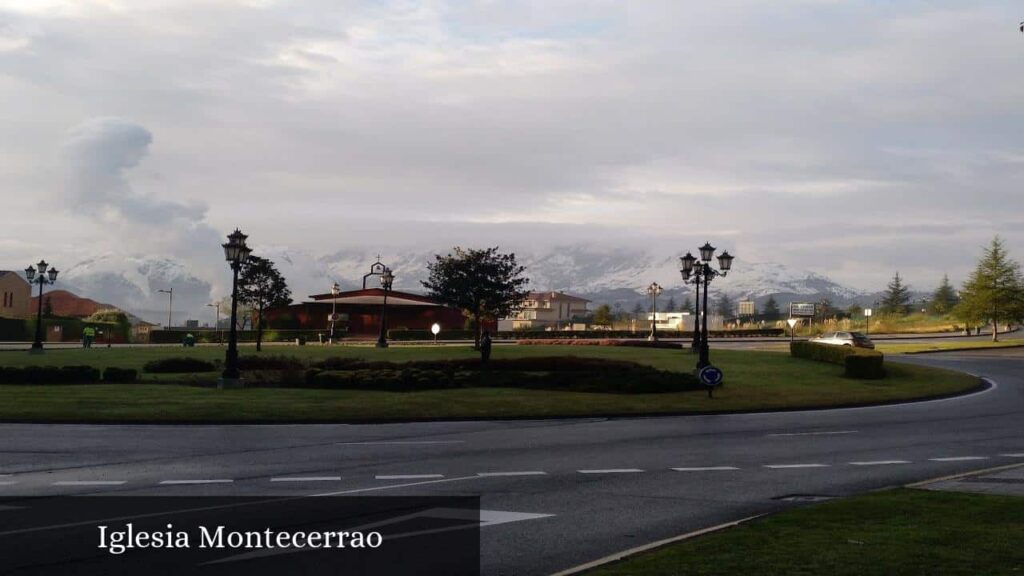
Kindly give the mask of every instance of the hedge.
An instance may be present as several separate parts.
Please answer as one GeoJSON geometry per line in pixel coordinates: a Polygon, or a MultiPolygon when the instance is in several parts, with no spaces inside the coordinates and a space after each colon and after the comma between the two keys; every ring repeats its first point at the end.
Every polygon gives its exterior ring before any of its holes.
{"type": "Polygon", "coordinates": [[[26,341],[32,338],[31,334],[28,329],[28,324],[25,319],[0,318],[0,341],[26,341]]]}
{"type": "Polygon", "coordinates": [[[790,344],[791,355],[795,357],[837,364],[844,366],[844,374],[848,377],[862,379],[876,379],[885,377],[884,362],[884,355],[880,352],[869,349],[846,346],[829,345],[804,341],[795,341],[790,344]]]}
{"type": "Polygon", "coordinates": [[[208,372],[217,370],[217,365],[211,362],[195,358],[185,357],[171,357],[162,359],[154,360],[148,362],[144,365],[143,370],[149,373],[179,373],[208,372]]]}
{"type": "Polygon", "coordinates": [[[495,359],[484,365],[474,359],[410,362],[401,364],[386,362],[369,362],[351,358],[333,358],[317,363],[305,375],[304,387],[338,389],[363,389],[387,391],[404,391],[472,387],[505,387],[605,393],[661,393],[703,389],[692,374],[671,372],[631,362],[577,357],[541,357],[537,358],[495,359]]]}
{"type": "MultiPolygon", "coordinates": [[[[566,340],[589,339],[629,339],[644,335],[647,331],[609,330],[562,331],[525,330],[499,331],[491,333],[492,338],[503,340],[566,340]]],[[[778,328],[761,329],[715,330],[709,330],[709,336],[715,338],[776,337],[784,335],[784,329],[778,328]]],[[[397,341],[420,341],[433,340],[434,336],[429,330],[416,330],[394,329],[388,331],[388,338],[397,341]]],[[[475,335],[472,330],[442,330],[437,338],[447,340],[473,340],[475,335]]],[[[659,330],[658,335],[663,338],[691,338],[694,331],[659,330]]]]}
{"type": "MultiPolygon", "coordinates": [[[[194,334],[197,343],[210,343],[227,342],[229,337],[229,329],[220,331],[209,328],[196,329],[152,330],[149,334],[149,343],[168,344],[181,344],[187,334],[194,334]]],[[[269,330],[265,329],[263,335],[263,342],[294,342],[296,338],[303,338],[309,342],[317,342],[320,334],[327,338],[328,330],[269,330]]],[[[257,332],[253,330],[238,330],[237,334],[239,342],[255,342],[257,332]]]]}
{"type": "Polygon", "coordinates": [[[60,367],[50,366],[0,367],[0,384],[85,384],[98,382],[100,378],[100,371],[92,366],[64,366],[60,367]]]}
{"type": "Polygon", "coordinates": [[[297,358],[291,356],[275,355],[246,355],[238,357],[238,368],[241,370],[301,370],[305,368],[304,364],[297,358]]]}
{"type": "Polygon", "coordinates": [[[133,369],[126,369],[115,367],[108,367],[103,370],[102,377],[103,382],[108,383],[132,383],[136,381],[137,377],[137,370],[133,369]]]}

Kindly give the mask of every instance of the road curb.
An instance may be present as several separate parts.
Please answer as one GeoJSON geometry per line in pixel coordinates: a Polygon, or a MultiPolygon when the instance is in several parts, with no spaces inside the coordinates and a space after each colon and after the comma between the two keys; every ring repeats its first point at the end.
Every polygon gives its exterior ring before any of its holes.
{"type": "Polygon", "coordinates": [[[759,514],[733,521],[689,532],[684,534],[628,549],[611,555],[555,573],[551,576],[568,576],[581,573],[608,564],[613,563],[634,555],[664,546],[734,527],[742,524],[769,515],[767,514],[759,514]]]}
{"type": "Polygon", "coordinates": [[[903,486],[906,488],[920,488],[935,483],[953,480],[1007,470],[1017,468],[1024,466],[1024,462],[1013,464],[1003,465],[943,476],[916,482],[903,486]]]}
{"type": "Polygon", "coordinates": [[[967,347],[914,351],[901,353],[907,355],[913,355],[932,354],[952,352],[990,352],[994,351],[1020,348],[1024,347],[1024,343],[1012,344],[997,346],[973,347],[967,347]]]}

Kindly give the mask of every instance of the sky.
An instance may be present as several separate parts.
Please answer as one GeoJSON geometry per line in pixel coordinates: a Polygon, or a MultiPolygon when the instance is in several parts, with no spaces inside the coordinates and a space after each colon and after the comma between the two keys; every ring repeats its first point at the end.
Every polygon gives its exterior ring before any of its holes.
{"type": "Polygon", "coordinates": [[[201,276],[225,276],[219,244],[230,230],[242,227],[256,247],[290,247],[327,253],[350,247],[421,246],[424,242],[541,247],[557,242],[604,246],[649,246],[679,254],[709,240],[744,258],[813,270],[852,287],[877,291],[898,270],[914,287],[934,287],[945,272],[959,283],[993,235],[1002,235],[1012,255],[1024,256],[1024,36],[1017,29],[1024,10],[1010,2],[780,0],[692,2],[678,0],[388,1],[0,0],[0,268],[17,269],[40,258],[69,264],[101,254],[168,256],[187,262],[201,276]]]}

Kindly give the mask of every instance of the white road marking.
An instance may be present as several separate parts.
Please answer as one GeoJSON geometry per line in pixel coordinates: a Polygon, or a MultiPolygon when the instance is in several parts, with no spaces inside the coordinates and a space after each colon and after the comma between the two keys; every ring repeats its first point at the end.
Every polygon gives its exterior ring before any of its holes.
{"type": "Polygon", "coordinates": [[[1003,457],[1024,458],[1024,453],[1003,453],[1005,454],[1001,454],[999,455],[1003,457]]]}
{"type": "Polygon", "coordinates": [[[376,441],[354,442],[340,442],[334,444],[336,445],[434,445],[457,444],[465,443],[465,441],[459,440],[453,440],[451,441],[376,441]]]}
{"type": "Polygon", "coordinates": [[[526,476],[533,476],[546,475],[547,473],[543,471],[511,471],[507,472],[484,472],[476,474],[481,477],[503,477],[526,476]]]}
{"type": "Polygon", "coordinates": [[[126,481],[116,481],[112,480],[108,481],[98,480],[75,480],[71,481],[57,481],[52,484],[56,486],[105,486],[122,485],[126,483],[126,481]]]}
{"type": "Polygon", "coordinates": [[[444,478],[444,475],[440,474],[408,474],[406,475],[379,475],[375,476],[375,479],[380,480],[397,480],[420,479],[429,479],[444,478]]]}
{"type": "Polygon", "coordinates": [[[730,466],[711,466],[707,467],[680,467],[672,468],[672,470],[683,472],[700,471],[728,471],[739,470],[739,468],[730,466]]]}
{"type": "Polygon", "coordinates": [[[803,436],[830,435],[842,435],[858,433],[860,431],[852,430],[842,430],[838,431],[821,431],[809,432],[787,433],[778,433],[768,434],[769,437],[780,437],[803,436]]]}
{"type": "Polygon", "coordinates": [[[6,486],[13,485],[19,483],[16,481],[0,481],[0,486],[6,486]]]}
{"type": "Polygon", "coordinates": [[[576,472],[583,474],[607,474],[630,473],[640,473],[645,471],[641,469],[630,468],[632,469],[601,469],[583,470],[579,470],[576,472]]]}
{"type": "Polygon", "coordinates": [[[930,461],[941,462],[969,461],[989,459],[987,456],[961,456],[957,457],[947,457],[933,458],[929,459],[930,461]]]}
{"type": "Polygon", "coordinates": [[[908,464],[912,462],[904,460],[882,460],[880,461],[861,461],[849,462],[850,465],[859,466],[889,465],[902,464],[908,464]]]}
{"type": "Polygon", "coordinates": [[[806,464],[785,464],[765,465],[764,468],[775,469],[787,469],[810,468],[815,468],[828,467],[828,464],[812,463],[806,464]]]}
{"type": "Polygon", "coordinates": [[[195,480],[163,480],[158,484],[165,485],[185,485],[206,484],[232,483],[234,479],[197,479],[195,480]]]}
{"type": "Polygon", "coordinates": [[[274,477],[269,480],[272,482],[308,482],[331,481],[341,481],[341,476],[320,476],[318,477],[274,477]]]}

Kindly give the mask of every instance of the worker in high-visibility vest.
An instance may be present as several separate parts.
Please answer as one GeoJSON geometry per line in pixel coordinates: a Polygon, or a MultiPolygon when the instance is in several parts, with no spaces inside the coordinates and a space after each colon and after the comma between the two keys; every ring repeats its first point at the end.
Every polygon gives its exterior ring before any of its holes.
{"type": "Polygon", "coordinates": [[[91,348],[93,342],[95,338],[96,332],[95,328],[91,326],[86,326],[83,330],[83,348],[91,348]]]}

